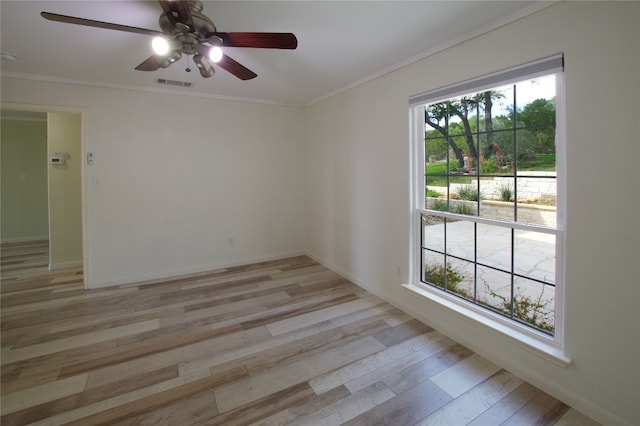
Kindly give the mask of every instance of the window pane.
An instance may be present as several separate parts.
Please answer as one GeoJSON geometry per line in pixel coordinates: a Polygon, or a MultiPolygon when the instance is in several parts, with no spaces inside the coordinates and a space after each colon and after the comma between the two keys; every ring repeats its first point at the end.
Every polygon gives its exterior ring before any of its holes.
{"type": "Polygon", "coordinates": [[[511,129],[505,129],[501,127],[505,125],[513,126],[509,119],[503,118],[503,120],[498,122],[497,129],[492,134],[492,140],[487,151],[483,155],[488,158],[484,159],[482,171],[486,174],[493,174],[514,176],[514,166],[515,132],[511,129]]]}
{"type": "Polygon", "coordinates": [[[556,185],[555,172],[522,172],[527,173],[526,177],[518,177],[517,182],[517,193],[518,199],[517,222],[550,227],[556,227],[557,220],[556,199],[556,185]]]}
{"type": "Polygon", "coordinates": [[[511,296],[511,274],[480,266],[477,267],[478,278],[477,282],[478,302],[509,316],[510,313],[509,301],[511,296]]]}
{"type": "Polygon", "coordinates": [[[447,280],[447,291],[470,300],[474,300],[474,263],[449,257],[448,257],[447,280]]]}
{"type": "Polygon", "coordinates": [[[515,230],[514,241],[514,272],[517,274],[540,280],[551,284],[555,283],[555,272],[556,239],[555,235],[531,231],[515,230]]]}
{"type": "Polygon", "coordinates": [[[458,221],[453,221],[449,220],[447,223],[447,252],[448,254],[472,261],[475,259],[475,247],[474,226],[474,222],[458,221]]]}
{"type": "Polygon", "coordinates": [[[488,147],[482,150],[482,154],[480,155],[479,164],[480,175],[485,176],[513,176],[514,173],[513,166],[512,156],[506,155],[498,143],[495,141],[489,143],[488,147]]]}
{"type": "Polygon", "coordinates": [[[447,147],[444,143],[444,139],[435,139],[426,141],[425,154],[426,196],[435,199],[440,197],[445,198],[445,204],[441,203],[434,206],[432,202],[436,200],[427,200],[426,208],[444,211],[446,210],[446,203],[448,179],[448,171],[449,167],[447,159],[447,147]],[[439,148],[443,148],[440,153],[439,148]]]}
{"type": "Polygon", "coordinates": [[[427,215],[422,215],[422,240],[423,248],[427,248],[444,253],[444,220],[446,219],[437,216],[427,215]]]}
{"type": "MultiPolygon", "coordinates": [[[[493,96],[492,99],[492,112],[494,117],[500,117],[511,118],[513,110],[514,96],[514,85],[509,85],[492,89],[493,96]]],[[[510,120],[502,123],[504,128],[509,128],[513,127],[513,122],[510,120]]]]}
{"type": "Polygon", "coordinates": [[[422,281],[444,289],[445,271],[444,255],[428,251],[423,249],[423,253],[422,258],[423,258],[422,281]]]}
{"type": "Polygon", "coordinates": [[[514,317],[527,323],[527,324],[548,332],[553,332],[554,326],[555,298],[555,287],[519,277],[516,277],[514,284],[515,290],[514,294],[513,313],[514,317]]]}
{"type": "Polygon", "coordinates": [[[512,248],[511,237],[511,228],[488,225],[477,223],[477,262],[486,265],[509,272],[511,271],[511,252],[512,248]]]}
{"type": "Polygon", "coordinates": [[[530,128],[519,129],[516,133],[517,161],[517,167],[518,171],[547,172],[555,172],[556,168],[555,140],[553,133],[556,129],[550,128],[551,135],[550,138],[544,134],[544,129],[530,128]]]}
{"type": "Polygon", "coordinates": [[[485,178],[480,181],[480,191],[482,198],[480,209],[480,216],[486,218],[507,221],[513,221],[515,218],[515,187],[513,178],[505,177],[496,177],[492,178],[485,178]]]}
{"type": "MultiPolygon", "coordinates": [[[[425,139],[425,154],[426,162],[430,164],[440,161],[446,160],[447,151],[448,147],[445,140],[438,131],[434,130],[426,131],[427,135],[425,139]]],[[[444,173],[444,170],[441,171],[444,173]]]]}

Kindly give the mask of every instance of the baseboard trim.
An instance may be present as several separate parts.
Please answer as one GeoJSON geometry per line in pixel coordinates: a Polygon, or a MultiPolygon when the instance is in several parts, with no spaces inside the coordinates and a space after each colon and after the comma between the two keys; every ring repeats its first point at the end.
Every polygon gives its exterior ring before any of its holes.
{"type": "Polygon", "coordinates": [[[95,289],[115,286],[132,285],[140,285],[157,283],[172,280],[190,277],[210,273],[217,270],[256,263],[306,255],[306,253],[299,251],[295,251],[272,256],[260,256],[251,258],[234,260],[214,264],[204,265],[199,267],[187,268],[171,271],[166,271],[160,274],[152,274],[128,277],[123,277],[113,281],[97,282],[93,282],[89,281],[89,277],[85,277],[86,289],[95,289]]]}
{"type": "Polygon", "coordinates": [[[77,260],[73,261],[62,262],[50,263],[49,266],[49,270],[52,271],[56,270],[72,268],[81,267],[83,266],[83,261],[81,260],[77,260]]]}
{"type": "Polygon", "coordinates": [[[24,237],[4,238],[0,239],[0,243],[2,244],[21,243],[33,242],[42,241],[46,241],[50,238],[49,237],[48,235],[44,235],[40,236],[30,236],[24,237]]]}

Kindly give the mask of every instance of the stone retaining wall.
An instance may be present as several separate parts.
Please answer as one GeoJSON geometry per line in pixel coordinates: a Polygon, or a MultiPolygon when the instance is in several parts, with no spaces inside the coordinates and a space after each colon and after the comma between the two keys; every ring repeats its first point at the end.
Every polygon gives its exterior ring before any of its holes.
{"type": "MultiPolygon", "coordinates": [[[[556,207],[540,205],[519,203],[517,207],[518,217],[518,222],[549,227],[556,227],[556,207]]],[[[492,219],[510,221],[514,220],[514,204],[507,202],[488,200],[481,200],[480,207],[481,217],[492,219]]],[[[450,211],[455,213],[459,205],[467,205],[474,215],[477,215],[477,202],[461,200],[450,200],[450,211]]],[[[440,199],[431,197],[427,197],[427,208],[433,209],[434,204],[436,200],[447,201],[440,199]]]]}
{"type": "MultiPolygon", "coordinates": [[[[520,172],[517,182],[518,195],[518,199],[523,200],[555,200],[557,191],[556,186],[555,172],[541,172],[529,171],[527,172],[520,172]],[[524,175],[529,177],[521,177],[520,175],[524,175]]],[[[480,183],[480,193],[482,198],[487,198],[500,199],[501,191],[502,187],[510,187],[513,191],[514,182],[514,178],[500,177],[492,177],[488,178],[481,178],[480,183]]],[[[451,193],[458,193],[460,188],[470,184],[451,183],[451,193]]],[[[439,192],[443,194],[447,193],[446,187],[427,186],[428,188],[439,192]]]]}

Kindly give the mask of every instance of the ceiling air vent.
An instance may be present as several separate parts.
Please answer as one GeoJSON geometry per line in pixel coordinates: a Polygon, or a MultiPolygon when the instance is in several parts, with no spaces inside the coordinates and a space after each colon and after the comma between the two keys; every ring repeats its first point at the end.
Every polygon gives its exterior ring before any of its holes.
{"type": "Polygon", "coordinates": [[[182,87],[191,87],[192,83],[190,82],[173,80],[163,79],[158,79],[157,81],[159,84],[166,85],[182,87]]]}

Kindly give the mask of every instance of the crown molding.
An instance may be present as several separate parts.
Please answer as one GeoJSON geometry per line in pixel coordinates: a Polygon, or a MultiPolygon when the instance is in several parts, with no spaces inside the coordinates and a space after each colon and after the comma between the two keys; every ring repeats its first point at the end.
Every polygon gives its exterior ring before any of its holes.
{"type": "Polygon", "coordinates": [[[260,99],[236,97],[210,94],[199,92],[187,92],[158,87],[160,88],[155,88],[131,85],[126,85],[110,83],[71,79],[62,78],[51,76],[27,74],[7,72],[0,72],[0,77],[5,78],[12,78],[16,79],[74,85],[119,90],[143,92],[148,93],[167,94],[171,95],[212,99],[219,100],[254,103],[277,106],[294,107],[302,107],[303,105],[280,102],[268,101],[260,99]]]}
{"type": "Polygon", "coordinates": [[[531,5],[470,32],[442,43],[424,51],[407,59],[361,79],[339,89],[331,92],[306,104],[305,107],[310,106],[371,81],[413,64],[448,49],[476,38],[529,16],[560,2],[562,0],[554,0],[550,1],[537,1],[531,5]]]}

